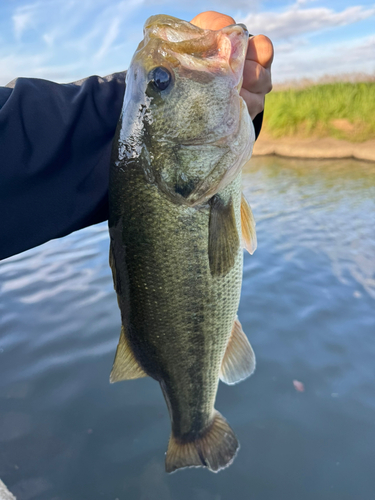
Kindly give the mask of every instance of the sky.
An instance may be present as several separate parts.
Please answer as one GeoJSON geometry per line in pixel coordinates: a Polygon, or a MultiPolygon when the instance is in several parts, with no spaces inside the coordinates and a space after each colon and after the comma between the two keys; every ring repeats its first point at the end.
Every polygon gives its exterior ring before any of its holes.
{"type": "Polygon", "coordinates": [[[236,21],[245,23],[252,34],[265,34],[272,40],[275,50],[275,57],[272,69],[273,81],[277,83],[302,78],[317,79],[322,76],[362,72],[375,74],[375,3],[367,0],[290,0],[199,0],[0,0],[0,85],[4,85],[19,76],[43,78],[58,82],[70,82],[95,74],[102,76],[126,69],[136,48],[142,37],[143,24],[150,15],[166,14],[190,21],[200,11],[215,10],[231,15],[236,21]]]}

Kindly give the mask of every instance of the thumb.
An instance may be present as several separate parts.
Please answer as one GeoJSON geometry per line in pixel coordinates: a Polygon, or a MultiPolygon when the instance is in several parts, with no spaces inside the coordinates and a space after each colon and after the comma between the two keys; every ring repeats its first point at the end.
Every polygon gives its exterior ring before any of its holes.
{"type": "Polygon", "coordinates": [[[214,11],[207,11],[202,13],[201,13],[194,17],[190,22],[198,27],[203,29],[218,30],[230,25],[235,24],[235,20],[231,17],[221,13],[214,11]]]}

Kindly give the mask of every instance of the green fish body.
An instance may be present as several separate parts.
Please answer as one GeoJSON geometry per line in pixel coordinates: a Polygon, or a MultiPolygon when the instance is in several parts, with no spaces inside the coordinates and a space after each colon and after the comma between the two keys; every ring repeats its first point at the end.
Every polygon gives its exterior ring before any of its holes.
{"type": "Polygon", "coordinates": [[[248,377],[255,368],[254,354],[236,317],[240,296],[243,260],[241,234],[249,251],[254,251],[256,243],[253,217],[241,191],[241,168],[250,156],[254,133],[243,102],[238,93],[248,35],[241,25],[214,32],[200,29],[185,22],[165,16],[154,16],[145,23],[145,37],[134,56],[127,75],[127,86],[122,113],[114,142],[110,179],[110,261],[122,319],[122,328],[111,377],[112,382],[149,375],[160,383],[170,413],[172,429],[166,460],[166,471],[171,472],[182,467],[202,465],[215,472],[231,464],[239,446],[232,429],[214,406],[219,379],[231,384],[248,377]]]}

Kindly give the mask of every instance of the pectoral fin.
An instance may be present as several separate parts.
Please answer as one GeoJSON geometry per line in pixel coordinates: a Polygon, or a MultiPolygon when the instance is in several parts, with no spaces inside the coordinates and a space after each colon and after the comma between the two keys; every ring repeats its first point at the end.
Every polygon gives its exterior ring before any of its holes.
{"type": "Polygon", "coordinates": [[[236,319],[233,325],[232,331],[222,363],[220,373],[220,379],[227,384],[232,385],[248,377],[254,372],[256,364],[254,352],[246,336],[238,319],[236,319]]]}
{"type": "Polygon", "coordinates": [[[222,276],[228,273],[234,264],[236,255],[239,247],[239,241],[234,210],[232,200],[225,204],[219,196],[214,196],[211,200],[211,207],[209,225],[209,240],[208,249],[210,270],[212,276],[222,276]]]}
{"type": "Polygon", "coordinates": [[[116,352],[115,358],[110,376],[110,382],[113,383],[124,380],[136,379],[148,376],[141,367],[135,357],[126,338],[124,328],[122,325],[119,341],[116,352]]]}
{"type": "Polygon", "coordinates": [[[255,226],[256,224],[250,207],[246,199],[242,193],[241,204],[241,225],[244,248],[252,255],[255,251],[257,247],[257,239],[255,226]]]}

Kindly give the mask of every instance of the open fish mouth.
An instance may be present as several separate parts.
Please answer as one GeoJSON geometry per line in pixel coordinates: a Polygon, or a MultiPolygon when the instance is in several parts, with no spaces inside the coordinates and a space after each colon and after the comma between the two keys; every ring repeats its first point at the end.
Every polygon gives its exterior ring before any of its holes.
{"type": "Polygon", "coordinates": [[[144,43],[151,39],[156,38],[165,42],[159,49],[163,56],[174,66],[182,65],[185,70],[193,69],[212,72],[214,67],[219,73],[229,67],[237,81],[241,80],[244,60],[249,32],[244,24],[236,24],[217,30],[202,29],[187,22],[182,22],[172,17],[166,16],[152,16],[146,22],[144,28],[145,38],[144,43]]]}

